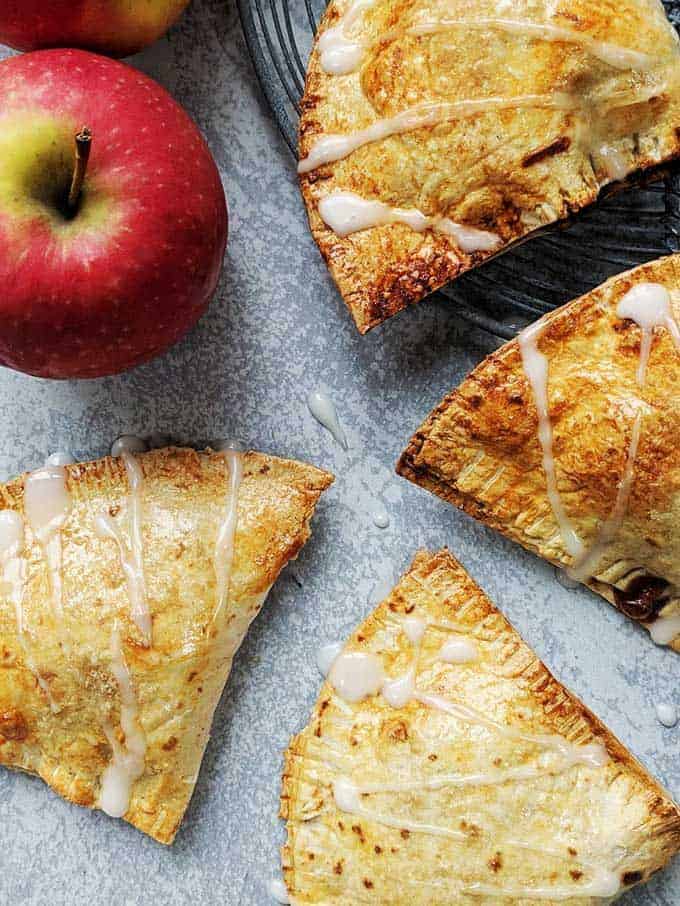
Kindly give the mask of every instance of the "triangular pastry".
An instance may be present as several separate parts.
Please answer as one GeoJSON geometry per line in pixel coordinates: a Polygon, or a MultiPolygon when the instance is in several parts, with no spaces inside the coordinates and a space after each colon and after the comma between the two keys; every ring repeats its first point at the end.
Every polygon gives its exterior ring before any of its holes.
{"type": "Polygon", "coordinates": [[[308,726],[291,743],[285,758],[281,814],[287,821],[288,840],[283,852],[284,879],[294,906],[346,906],[358,904],[421,906],[464,904],[592,904],[608,902],[663,867],[680,848],[680,809],[601,722],[556,680],[450,554],[446,551],[420,554],[388,598],[359,627],[333,663],[308,726]]]}
{"type": "Polygon", "coordinates": [[[544,317],[490,356],[436,407],[414,436],[398,464],[399,473],[435,493],[534,552],[562,567],[649,629],[655,641],[680,650],[680,331],[680,256],[670,256],[615,277],[587,295],[544,317]]]}
{"type": "Polygon", "coordinates": [[[0,487],[0,763],[38,775],[61,796],[80,805],[100,808],[127,821],[164,844],[172,842],[192,795],[216,707],[230,671],[235,652],[280,571],[305,543],[316,503],[333,478],[311,466],[254,452],[199,453],[188,449],[170,448],[68,466],[49,466],[0,487]]]}
{"type": "Polygon", "coordinates": [[[397,4],[384,0],[332,0],[323,18],[309,64],[299,130],[301,186],[313,234],[360,332],[365,332],[437,288],[532,233],[564,219],[595,200],[603,187],[668,161],[680,152],[680,58],[678,40],[658,0],[550,0],[511,0],[493,5],[484,0],[424,0],[397,4]]]}

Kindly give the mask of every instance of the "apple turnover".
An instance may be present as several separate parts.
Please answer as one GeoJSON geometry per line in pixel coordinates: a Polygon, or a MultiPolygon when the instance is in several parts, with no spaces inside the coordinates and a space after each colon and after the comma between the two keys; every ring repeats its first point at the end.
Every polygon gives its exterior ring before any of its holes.
{"type": "Polygon", "coordinates": [[[680,59],[678,39],[658,0],[550,0],[410,0],[397,4],[382,0],[332,0],[322,21],[309,64],[301,115],[299,172],[312,232],[360,332],[365,332],[447,282],[532,233],[564,219],[595,200],[603,187],[669,161],[680,152],[680,59]]]}
{"type": "Polygon", "coordinates": [[[555,679],[447,550],[434,554],[421,552],[394,590],[357,630],[332,665],[308,726],[292,740],[285,759],[280,815],[287,820],[288,839],[283,851],[284,879],[294,906],[477,904],[592,904],[608,902],[663,867],[680,848],[680,809],[606,727],[555,679]]]}
{"type": "Polygon", "coordinates": [[[332,481],[331,475],[307,465],[252,452],[199,453],[188,449],[169,448],[136,455],[124,450],[120,457],[69,466],[51,465],[0,487],[0,563],[3,593],[0,599],[0,763],[38,775],[65,799],[121,817],[162,843],[171,844],[191,798],[217,704],[230,671],[233,656],[282,568],[304,546],[317,500],[332,481]]]}
{"type": "Polygon", "coordinates": [[[487,358],[431,414],[414,435],[396,470],[556,565],[567,568],[572,577],[590,586],[630,617],[646,626],[655,641],[680,651],[680,331],[680,254],[649,263],[611,279],[590,293],[549,314],[487,358]]]}

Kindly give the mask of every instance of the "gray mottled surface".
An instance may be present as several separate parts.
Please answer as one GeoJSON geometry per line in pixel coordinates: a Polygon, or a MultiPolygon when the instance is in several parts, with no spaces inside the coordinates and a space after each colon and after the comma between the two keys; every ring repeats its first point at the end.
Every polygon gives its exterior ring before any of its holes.
{"type": "MultiPolygon", "coordinates": [[[[189,442],[236,434],[257,448],[310,460],[337,473],[337,482],[320,506],[311,542],[278,582],[238,656],[217,717],[195,797],[174,848],[166,850],[125,825],[63,803],[36,780],[0,771],[0,905],[22,903],[32,906],[145,906],[149,904],[267,904],[266,883],[277,869],[282,830],[276,817],[281,753],[290,735],[303,726],[320,684],[313,660],[318,644],[341,637],[369,611],[373,592],[405,567],[418,546],[449,546],[558,676],[589,704],[676,796],[680,795],[680,729],[663,729],[654,714],[656,700],[680,702],[678,655],[652,646],[648,637],[588,592],[564,590],[546,566],[393,474],[393,465],[406,439],[435,402],[495,345],[493,339],[466,327],[444,303],[423,304],[361,340],[339,301],[306,228],[292,164],[262,103],[246,54],[235,10],[223,0],[197,0],[171,37],[135,61],[169,87],[203,127],[219,163],[231,205],[231,238],[222,288],[207,317],[179,347],[157,361],[120,378],[79,383],[44,382],[5,371],[0,374],[0,475],[4,478],[41,463],[48,452],[67,447],[83,458],[103,454],[116,434],[160,431],[189,442]],[[324,383],[332,393],[351,442],[346,455],[312,419],[305,406],[306,393],[324,383]],[[386,531],[375,529],[369,515],[371,498],[383,496],[393,521],[386,531]]],[[[680,903],[680,866],[626,898],[627,905],[671,906],[680,903]]]]}

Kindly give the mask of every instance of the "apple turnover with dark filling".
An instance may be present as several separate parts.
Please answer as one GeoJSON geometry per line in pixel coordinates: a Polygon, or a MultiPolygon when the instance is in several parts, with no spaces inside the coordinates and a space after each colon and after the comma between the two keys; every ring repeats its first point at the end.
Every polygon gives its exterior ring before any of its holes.
{"type": "Polygon", "coordinates": [[[0,764],[38,775],[65,799],[121,817],[162,843],[172,843],[194,789],[215,710],[227,679],[235,653],[280,571],[304,546],[317,500],[333,478],[309,465],[252,452],[199,453],[187,449],[167,448],[137,455],[123,449],[121,457],[68,466],[51,465],[0,487],[0,764]]]}
{"type": "Polygon", "coordinates": [[[659,0],[555,0],[399,0],[332,0],[323,19],[309,65],[300,126],[300,177],[312,232],[359,329],[363,333],[440,286],[534,232],[562,220],[596,199],[602,188],[669,161],[680,152],[680,58],[678,41],[659,0]]]}
{"type": "Polygon", "coordinates": [[[649,263],[612,279],[590,293],[549,314],[487,358],[436,407],[411,440],[398,465],[399,473],[437,494],[586,583],[630,617],[646,626],[655,641],[680,651],[680,326],[680,254],[649,263]]]}

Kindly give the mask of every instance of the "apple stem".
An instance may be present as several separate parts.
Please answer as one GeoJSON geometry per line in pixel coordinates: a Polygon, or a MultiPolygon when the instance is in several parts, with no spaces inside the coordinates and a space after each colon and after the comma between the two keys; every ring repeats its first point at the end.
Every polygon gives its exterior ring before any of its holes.
{"type": "Polygon", "coordinates": [[[80,132],[75,135],[75,153],[74,166],[72,180],[67,203],[68,210],[71,216],[75,215],[79,204],[90,155],[92,140],[92,131],[87,127],[83,127],[80,132]]]}

